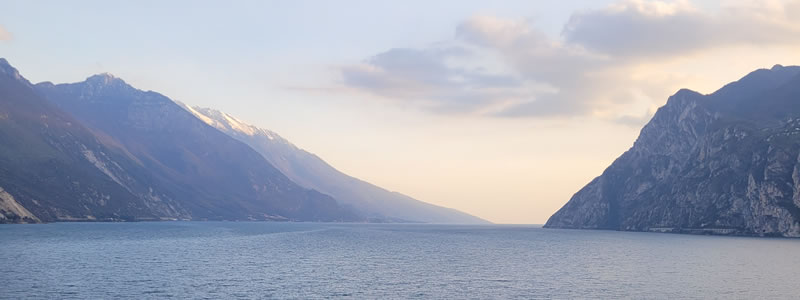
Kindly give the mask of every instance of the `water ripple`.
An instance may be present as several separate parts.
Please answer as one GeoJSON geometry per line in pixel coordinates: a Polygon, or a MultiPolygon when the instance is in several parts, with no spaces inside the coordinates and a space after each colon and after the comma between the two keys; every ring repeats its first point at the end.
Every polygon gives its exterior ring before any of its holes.
{"type": "Polygon", "coordinates": [[[165,222],[161,223],[72,223],[0,226],[1,299],[36,298],[136,298],[260,299],[265,298],[296,299],[414,299],[443,298],[476,299],[598,298],[794,298],[800,291],[791,280],[800,266],[800,240],[739,238],[593,231],[548,230],[527,226],[459,226],[404,224],[221,223],[209,222],[165,222]]]}

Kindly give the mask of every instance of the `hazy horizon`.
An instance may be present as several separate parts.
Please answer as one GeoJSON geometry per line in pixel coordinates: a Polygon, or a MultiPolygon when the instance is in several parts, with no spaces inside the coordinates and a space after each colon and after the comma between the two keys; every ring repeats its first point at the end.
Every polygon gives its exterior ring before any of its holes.
{"type": "Polygon", "coordinates": [[[570,1],[566,3],[515,1],[492,3],[480,1],[400,2],[374,1],[315,2],[311,1],[243,1],[232,3],[187,1],[110,3],[99,1],[5,1],[0,10],[0,53],[30,81],[76,82],[98,73],[109,72],[140,89],[156,91],[188,105],[216,108],[260,128],[272,130],[352,176],[430,203],[454,208],[497,223],[543,224],[549,216],[632,145],[640,129],[667,98],[682,87],[708,94],[758,68],[800,64],[800,1],[570,1]]]}

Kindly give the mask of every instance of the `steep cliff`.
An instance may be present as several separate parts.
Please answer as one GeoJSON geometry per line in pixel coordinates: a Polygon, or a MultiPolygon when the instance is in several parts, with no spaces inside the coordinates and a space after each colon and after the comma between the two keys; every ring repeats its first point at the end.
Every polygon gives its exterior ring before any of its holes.
{"type": "Polygon", "coordinates": [[[72,116],[56,107],[41,97],[30,83],[3,59],[0,59],[0,223],[13,222],[119,220],[152,220],[164,218],[187,218],[188,214],[141,165],[119,148],[106,144],[72,116]]]}
{"type": "Polygon", "coordinates": [[[747,235],[800,237],[800,110],[800,67],[778,67],[758,70],[708,96],[684,89],[670,97],[666,105],[660,108],[649,123],[642,130],[633,147],[617,159],[604,172],[575,194],[544,226],[550,228],[576,228],[747,235]]]}

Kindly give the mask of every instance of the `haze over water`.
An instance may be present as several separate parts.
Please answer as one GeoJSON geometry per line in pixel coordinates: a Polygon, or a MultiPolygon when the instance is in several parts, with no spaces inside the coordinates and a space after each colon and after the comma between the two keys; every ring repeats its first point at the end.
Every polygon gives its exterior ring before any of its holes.
{"type": "Polygon", "coordinates": [[[158,223],[60,223],[0,227],[0,266],[4,291],[0,298],[141,298],[164,297],[211,298],[477,298],[570,298],[590,296],[600,298],[796,298],[796,283],[791,280],[800,266],[800,240],[724,237],[622,232],[542,229],[535,226],[490,225],[478,226],[387,224],[251,223],[209,222],[162,222],[158,223]]]}

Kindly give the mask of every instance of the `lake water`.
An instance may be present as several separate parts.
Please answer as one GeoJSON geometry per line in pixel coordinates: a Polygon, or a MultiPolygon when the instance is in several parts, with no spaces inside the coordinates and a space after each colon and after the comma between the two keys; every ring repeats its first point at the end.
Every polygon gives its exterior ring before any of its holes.
{"type": "Polygon", "coordinates": [[[376,298],[385,299],[430,298],[519,299],[542,298],[797,298],[800,293],[800,240],[679,235],[671,234],[542,229],[537,227],[496,225],[476,226],[388,224],[251,223],[216,222],[158,222],[154,223],[62,223],[38,225],[0,225],[0,298],[160,298],[164,297],[225,299],[234,298],[376,298]]]}

